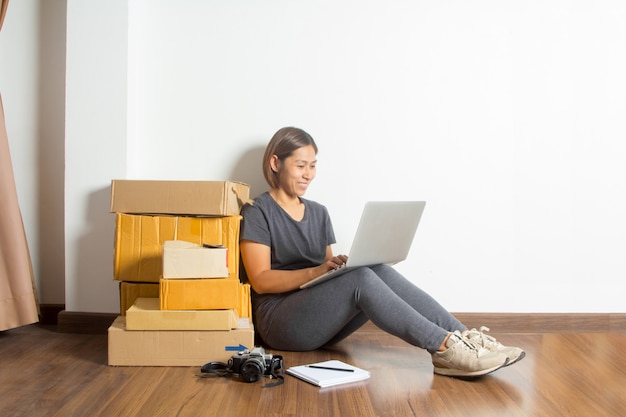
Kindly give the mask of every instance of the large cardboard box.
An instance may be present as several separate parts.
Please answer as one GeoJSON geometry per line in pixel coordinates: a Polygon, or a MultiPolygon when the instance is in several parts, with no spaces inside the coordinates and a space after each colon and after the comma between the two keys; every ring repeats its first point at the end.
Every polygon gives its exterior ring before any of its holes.
{"type": "Polygon", "coordinates": [[[188,215],[217,216],[230,216],[239,214],[242,206],[249,200],[249,186],[243,183],[228,181],[167,181],[145,180],[112,180],[111,187],[111,212],[138,214],[165,214],[188,215]]]}
{"type": "Polygon", "coordinates": [[[222,245],[228,249],[228,261],[229,279],[239,280],[239,261],[240,255],[239,238],[241,215],[205,218],[182,216],[163,216],[139,215],[116,213],[116,230],[114,246],[114,278],[121,281],[134,282],[153,282],[158,283],[162,276],[163,258],[163,244],[169,240],[182,240],[201,245],[205,244],[222,245]]]}
{"type": "Polygon", "coordinates": [[[158,300],[160,292],[159,291],[159,283],[144,283],[124,282],[120,282],[120,313],[123,317],[129,308],[135,303],[136,299],[141,297],[150,298],[155,298],[158,300]]]}
{"type": "Polygon", "coordinates": [[[225,278],[229,276],[228,263],[228,250],[224,247],[206,247],[190,242],[179,240],[165,241],[163,249],[163,278],[168,279],[201,278],[225,278]]]}
{"type": "Polygon", "coordinates": [[[238,328],[238,315],[236,309],[220,310],[159,310],[159,298],[138,298],[132,306],[126,311],[126,330],[229,330],[238,328]]]}
{"type": "Polygon", "coordinates": [[[254,347],[254,331],[252,323],[246,319],[241,319],[239,329],[223,331],[159,331],[155,330],[139,331],[126,330],[125,322],[127,318],[119,316],[108,329],[108,364],[112,366],[200,366],[211,361],[227,362],[237,350],[254,347]]]}

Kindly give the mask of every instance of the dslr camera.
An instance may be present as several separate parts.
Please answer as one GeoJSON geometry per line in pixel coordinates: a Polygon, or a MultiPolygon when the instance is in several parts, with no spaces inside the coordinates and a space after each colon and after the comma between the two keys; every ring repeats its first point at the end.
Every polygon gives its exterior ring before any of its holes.
{"type": "Polygon", "coordinates": [[[283,356],[266,353],[263,347],[255,347],[252,351],[246,350],[237,353],[229,359],[229,369],[235,374],[239,374],[245,382],[255,382],[265,375],[276,378],[282,378],[284,374],[283,363],[283,356]]]}

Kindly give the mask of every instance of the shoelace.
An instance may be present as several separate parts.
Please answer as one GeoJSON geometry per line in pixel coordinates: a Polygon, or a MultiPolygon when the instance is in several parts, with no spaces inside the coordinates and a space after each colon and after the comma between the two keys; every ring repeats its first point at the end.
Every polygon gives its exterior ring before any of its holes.
{"type": "Polygon", "coordinates": [[[473,341],[480,338],[480,342],[473,342],[485,348],[488,344],[494,344],[498,349],[502,346],[494,337],[486,334],[490,329],[485,326],[480,326],[479,330],[473,329],[464,331],[463,334],[468,339],[473,341]]]}
{"type": "Polygon", "coordinates": [[[489,352],[489,351],[481,346],[475,342],[464,336],[458,331],[453,333],[454,336],[456,336],[457,343],[463,343],[463,348],[470,351],[475,352],[477,357],[480,357],[489,352]]]}

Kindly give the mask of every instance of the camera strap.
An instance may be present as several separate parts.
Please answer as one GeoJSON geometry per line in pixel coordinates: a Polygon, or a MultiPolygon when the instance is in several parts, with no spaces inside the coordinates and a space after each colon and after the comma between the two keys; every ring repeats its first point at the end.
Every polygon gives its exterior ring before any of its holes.
{"type": "Polygon", "coordinates": [[[223,377],[228,375],[232,372],[228,364],[221,362],[210,362],[205,364],[201,368],[201,373],[195,376],[202,378],[207,378],[213,376],[218,376],[223,377]]]}
{"type": "MultiPolygon", "coordinates": [[[[222,362],[208,362],[201,367],[200,372],[202,373],[195,375],[200,378],[207,378],[215,376],[224,377],[233,374],[230,365],[222,362]]],[[[277,379],[275,382],[264,384],[262,388],[267,388],[283,384],[284,382],[284,371],[282,357],[278,357],[281,359],[272,363],[270,369],[270,374],[265,376],[271,379],[277,379]]]]}
{"type": "Polygon", "coordinates": [[[283,360],[281,355],[275,355],[273,360],[270,366],[270,373],[269,378],[271,379],[276,377],[277,381],[272,383],[266,384],[263,386],[264,388],[269,387],[280,385],[284,383],[284,365],[283,360]]]}

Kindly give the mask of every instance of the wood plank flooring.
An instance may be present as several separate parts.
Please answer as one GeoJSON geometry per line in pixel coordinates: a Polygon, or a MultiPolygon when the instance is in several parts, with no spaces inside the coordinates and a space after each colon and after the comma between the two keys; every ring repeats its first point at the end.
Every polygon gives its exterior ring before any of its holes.
{"type": "Polygon", "coordinates": [[[344,417],[387,416],[482,416],[572,416],[617,417],[626,414],[626,333],[524,333],[494,334],[501,342],[526,348],[527,356],[520,362],[481,379],[469,381],[433,375],[429,354],[384,333],[371,324],[331,349],[302,353],[267,351],[283,355],[286,367],[328,359],[339,359],[369,370],[372,376],[370,380],[323,390],[287,375],[284,385],[262,389],[263,382],[245,383],[232,378],[196,378],[199,369],[188,367],[108,367],[107,362],[107,335],[57,333],[55,326],[33,325],[0,333],[0,417],[72,416],[216,416],[220,417],[241,416],[340,416],[344,417]]]}

